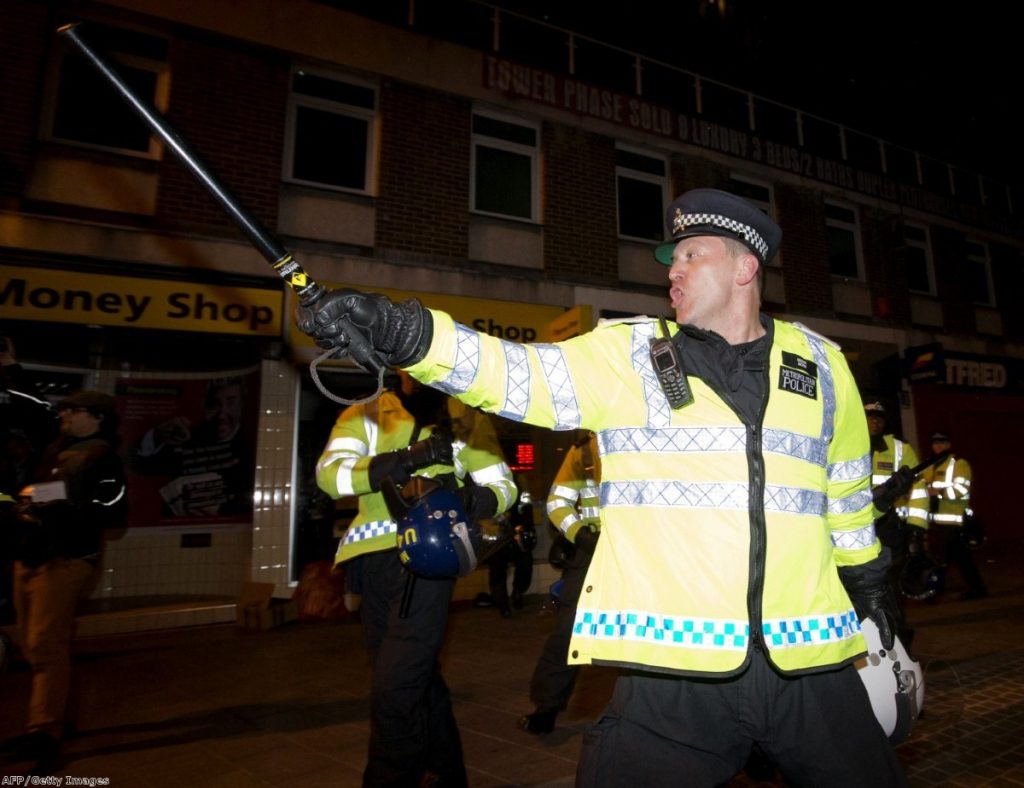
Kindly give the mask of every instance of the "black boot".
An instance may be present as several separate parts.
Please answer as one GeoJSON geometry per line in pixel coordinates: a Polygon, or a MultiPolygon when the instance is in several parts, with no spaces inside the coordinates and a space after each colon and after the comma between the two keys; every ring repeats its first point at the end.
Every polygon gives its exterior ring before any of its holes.
{"type": "Polygon", "coordinates": [[[538,711],[522,717],[517,722],[519,728],[527,732],[540,735],[552,732],[555,726],[555,721],[558,711],[538,711]]]}

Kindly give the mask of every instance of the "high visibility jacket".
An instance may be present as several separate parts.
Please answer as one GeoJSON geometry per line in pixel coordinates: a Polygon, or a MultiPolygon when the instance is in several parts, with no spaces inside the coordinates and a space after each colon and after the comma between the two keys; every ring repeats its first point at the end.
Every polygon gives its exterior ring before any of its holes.
{"type": "MultiPolygon", "coordinates": [[[[897,470],[904,467],[911,468],[918,465],[919,461],[915,451],[911,444],[900,440],[891,435],[884,435],[885,451],[872,451],[872,487],[884,484],[893,474],[897,470]]],[[[897,515],[905,519],[909,516],[908,505],[911,494],[909,493],[893,503],[897,515]]],[[[920,475],[915,480],[913,489],[924,490],[924,484],[920,475]]],[[[883,514],[876,510],[877,515],[883,514]]]]}
{"type": "Polygon", "coordinates": [[[836,568],[867,563],[881,552],[873,528],[868,434],[857,387],[841,352],[830,342],[795,324],[774,321],[761,421],[748,424],[702,379],[688,375],[694,403],[672,411],[657,381],[648,352],[658,322],[648,318],[617,322],[559,343],[524,345],[508,342],[455,323],[445,313],[433,312],[433,339],[426,357],[407,371],[416,377],[487,411],[543,427],[565,430],[583,428],[597,432],[602,466],[601,501],[602,531],[578,607],[568,662],[624,665],[685,674],[735,674],[743,669],[756,643],[783,672],[815,671],[849,662],[866,652],[858,621],[836,568]]]}
{"type": "MultiPolygon", "coordinates": [[[[422,427],[416,437],[412,435],[415,422],[396,394],[386,391],[373,402],[356,404],[345,409],[338,417],[316,466],[317,485],[333,498],[356,495],[358,499],[358,510],[338,547],[336,563],[367,553],[394,548],[397,544],[397,525],[391,517],[381,494],[370,490],[368,471],[371,458],[379,454],[408,447],[411,443],[430,436],[433,426],[422,427]]],[[[475,483],[489,487],[498,498],[498,514],[508,509],[517,495],[511,472],[506,463],[489,417],[475,412],[458,401],[450,400],[448,407],[452,422],[454,466],[435,465],[416,471],[416,475],[430,477],[453,472],[460,483],[468,472],[475,483]]]]}
{"type": "Polygon", "coordinates": [[[600,459],[596,436],[591,432],[587,440],[570,447],[551,486],[547,500],[546,509],[549,520],[573,543],[580,527],[587,526],[600,531],[600,492],[599,485],[601,477],[600,459]]]}
{"type": "Polygon", "coordinates": [[[919,527],[925,528],[930,524],[962,526],[966,515],[970,514],[970,493],[972,473],[968,461],[950,455],[946,460],[925,470],[922,475],[922,488],[919,492],[916,486],[911,495],[908,522],[919,527]]]}

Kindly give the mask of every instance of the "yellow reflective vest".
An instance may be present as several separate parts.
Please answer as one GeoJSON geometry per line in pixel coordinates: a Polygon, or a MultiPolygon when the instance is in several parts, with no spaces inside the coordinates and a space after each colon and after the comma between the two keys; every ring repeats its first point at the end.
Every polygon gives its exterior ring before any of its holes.
{"type": "Polygon", "coordinates": [[[575,542],[576,533],[585,525],[596,531],[600,531],[600,495],[599,484],[601,477],[600,457],[596,436],[591,432],[586,440],[571,447],[562,463],[550,489],[546,504],[546,509],[549,519],[569,541],[575,542]]]}
{"type": "Polygon", "coordinates": [[[965,517],[970,514],[970,492],[972,476],[971,467],[966,460],[950,455],[946,460],[925,470],[921,476],[922,485],[920,491],[915,487],[910,500],[908,522],[919,527],[927,528],[929,524],[963,526],[965,517]]]}
{"type": "Polygon", "coordinates": [[[826,669],[854,660],[866,651],[856,616],[836,569],[875,559],[881,550],[873,529],[868,435],[858,390],[842,353],[831,342],[797,325],[774,320],[765,409],[760,424],[746,424],[705,382],[691,374],[688,380],[695,402],[672,411],[656,380],[648,350],[658,322],[648,318],[617,322],[560,343],[523,345],[501,340],[456,323],[445,313],[433,312],[433,343],[424,359],[407,370],[415,377],[484,410],[543,427],[564,430],[583,428],[597,432],[602,466],[601,497],[602,532],[578,606],[569,663],[622,665],[683,674],[733,675],[744,668],[753,647],[763,647],[774,664],[787,673],[826,669]]]}
{"type": "MultiPolygon", "coordinates": [[[[912,445],[891,435],[883,435],[885,451],[872,451],[872,488],[885,483],[893,474],[897,470],[904,467],[912,468],[920,463],[912,445]]],[[[894,508],[897,515],[905,520],[909,516],[908,504],[914,490],[924,490],[924,485],[921,474],[914,481],[912,492],[894,502],[894,508]]],[[[875,510],[876,517],[885,513],[875,510]]]]}
{"type": "MultiPolygon", "coordinates": [[[[371,458],[379,454],[408,447],[411,443],[429,436],[434,428],[426,426],[413,438],[414,420],[395,393],[388,391],[372,402],[348,406],[338,417],[316,466],[316,478],[319,487],[332,498],[358,495],[358,510],[339,545],[335,561],[339,563],[359,555],[397,547],[397,525],[391,517],[381,494],[370,490],[368,471],[371,458]]],[[[505,462],[492,424],[486,414],[476,413],[459,401],[448,399],[453,435],[454,466],[435,465],[416,471],[416,475],[431,477],[452,472],[460,482],[468,472],[475,483],[489,487],[498,497],[498,514],[508,509],[518,495],[509,467],[505,462]]]]}

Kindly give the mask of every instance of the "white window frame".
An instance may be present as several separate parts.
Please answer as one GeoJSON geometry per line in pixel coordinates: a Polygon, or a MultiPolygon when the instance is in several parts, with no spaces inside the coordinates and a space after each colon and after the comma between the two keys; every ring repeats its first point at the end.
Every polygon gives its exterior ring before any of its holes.
{"type": "Polygon", "coordinates": [[[376,171],[378,127],[379,87],[375,83],[339,72],[296,63],[290,71],[282,175],[284,181],[330,191],[374,196],[376,190],[376,171]],[[298,111],[300,107],[306,107],[333,114],[365,121],[367,126],[366,153],[364,165],[364,189],[356,188],[296,177],[293,173],[298,111]],[[297,73],[305,73],[324,79],[370,90],[374,93],[373,108],[367,108],[339,101],[297,93],[293,90],[294,78],[297,73]]]}
{"type": "Polygon", "coordinates": [[[516,221],[539,223],[540,193],[540,157],[541,131],[540,124],[520,117],[499,112],[486,108],[474,107],[471,115],[485,117],[498,121],[531,129],[535,133],[536,145],[530,146],[471,131],[470,192],[470,211],[476,214],[499,217],[516,221]],[[526,156],[530,159],[530,217],[525,217],[488,211],[477,208],[477,149],[483,147],[506,151],[526,156]]]}
{"type": "Polygon", "coordinates": [[[850,279],[861,282],[865,282],[864,266],[859,211],[855,205],[835,200],[826,199],[825,204],[825,220],[826,228],[831,228],[846,231],[853,235],[857,271],[855,276],[831,272],[833,277],[840,279],[850,279]],[[853,222],[848,222],[828,216],[827,210],[829,206],[853,213],[853,222]]]}
{"type": "MultiPolygon", "coordinates": [[[[767,200],[754,198],[748,195],[742,195],[759,208],[769,217],[777,223],[774,196],[774,189],[771,183],[755,179],[740,173],[732,172],[730,176],[730,181],[735,181],[767,191],[767,200]]],[[[780,250],[768,264],[772,267],[780,267],[782,263],[782,255],[780,250]]]]}
{"type": "Polygon", "coordinates": [[[965,257],[969,265],[980,265],[983,269],[986,280],[988,301],[973,301],[974,305],[986,307],[996,307],[991,262],[991,256],[988,244],[980,239],[970,237],[965,239],[965,257]],[[970,250],[973,245],[979,247],[980,253],[975,253],[970,250]]]}
{"type": "Polygon", "coordinates": [[[651,150],[616,142],[616,152],[621,151],[656,161],[662,165],[662,174],[658,175],[616,163],[615,172],[616,184],[616,225],[619,239],[652,244],[663,242],[665,236],[654,238],[626,235],[621,232],[621,212],[619,183],[620,179],[627,179],[654,184],[660,187],[660,204],[655,214],[658,218],[663,233],[667,232],[663,224],[665,212],[670,198],[669,191],[669,162],[667,156],[651,150]]]}
{"type": "Polygon", "coordinates": [[[934,296],[936,292],[936,282],[930,232],[928,226],[917,222],[904,222],[903,242],[908,247],[918,249],[924,253],[926,269],[926,275],[928,283],[927,290],[917,290],[910,288],[911,292],[934,296]],[[909,237],[906,233],[906,228],[912,228],[921,232],[924,237],[923,241],[909,237]]]}
{"type": "MultiPolygon", "coordinates": [[[[55,46],[49,64],[40,123],[40,139],[85,149],[110,152],[142,159],[158,160],[162,157],[163,143],[155,134],[149,134],[148,150],[144,151],[105,145],[59,136],[54,132],[54,124],[56,120],[59,82],[65,59],[75,53],[62,46],[55,46]]],[[[168,62],[115,51],[106,51],[101,54],[116,72],[119,64],[154,73],[156,77],[153,96],[138,97],[151,105],[161,113],[166,112],[169,103],[170,69],[168,62]]],[[[119,25],[110,26],[156,38],[164,38],[148,31],[132,31],[132,28],[119,25]]],[[[145,122],[140,117],[139,122],[145,126],[145,122]]]]}

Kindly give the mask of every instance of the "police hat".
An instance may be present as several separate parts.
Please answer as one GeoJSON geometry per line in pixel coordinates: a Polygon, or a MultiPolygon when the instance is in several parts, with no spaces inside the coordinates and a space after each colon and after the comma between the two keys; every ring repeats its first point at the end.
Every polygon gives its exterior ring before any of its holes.
{"type": "Polygon", "coordinates": [[[867,415],[872,415],[884,418],[886,415],[886,410],[884,406],[881,402],[875,401],[877,402],[868,403],[864,405],[864,410],[867,415]]]}
{"type": "Polygon", "coordinates": [[[930,440],[933,442],[939,441],[946,442],[950,442],[950,437],[948,433],[943,431],[934,431],[930,437],[930,440]]]}
{"type": "Polygon", "coordinates": [[[116,403],[113,396],[98,391],[84,390],[71,395],[60,401],[58,405],[58,410],[83,408],[96,417],[110,417],[116,414],[116,403]]]}
{"type": "Polygon", "coordinates": [[[710,235],[731,238],[745,244],[764,265],[776,255],[781,242],[782,232],[778,225],[759,208],[744,198],[724,191],[713,189],[695,189],[682,194],[670,205],[666,215],[666,225],[670,238],[655,248],[656,261],[671,266],[673,250],[680,240],[694,236],[710,235]]]}

